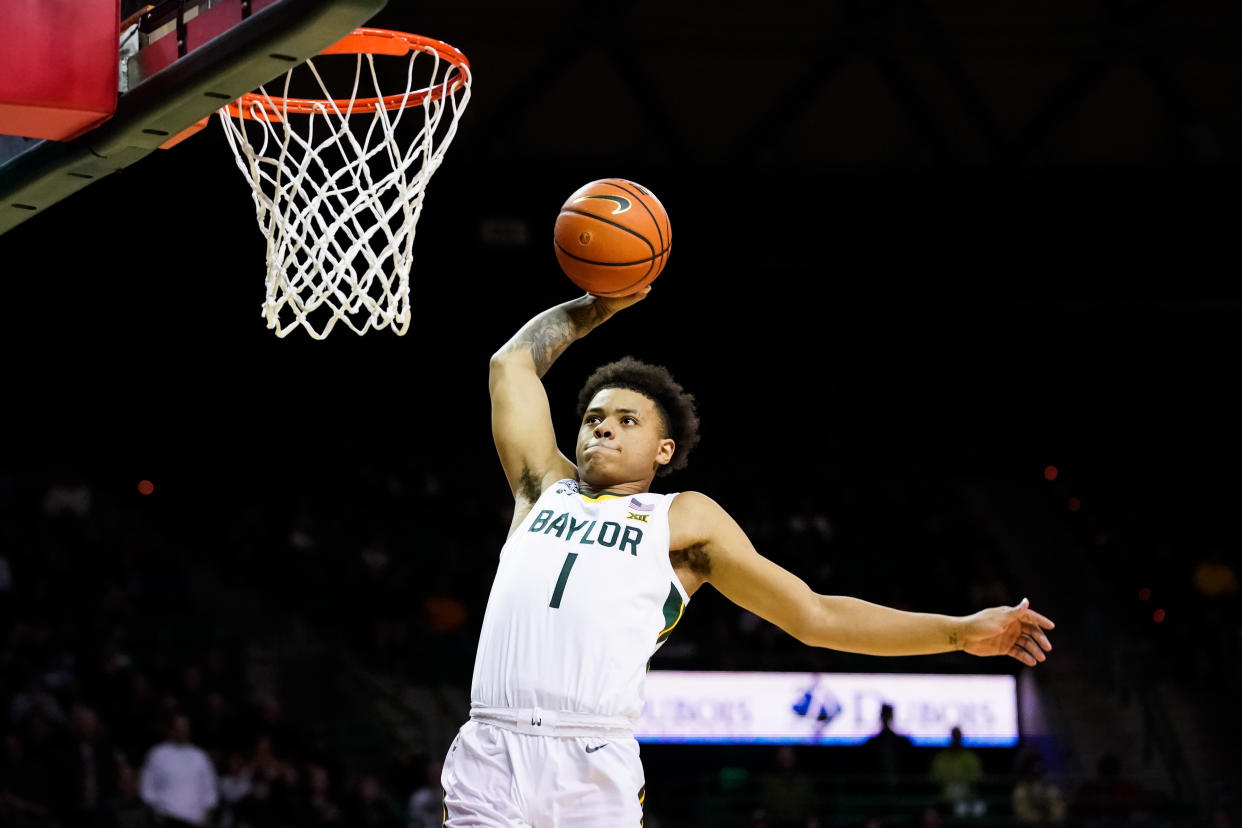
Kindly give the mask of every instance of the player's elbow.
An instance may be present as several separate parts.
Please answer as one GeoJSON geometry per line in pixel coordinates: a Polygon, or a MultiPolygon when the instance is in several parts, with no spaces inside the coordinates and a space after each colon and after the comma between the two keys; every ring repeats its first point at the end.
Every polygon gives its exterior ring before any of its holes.
{"type": "Polygon", "coordinates": [[[494,392],[498,385],[502,384],[507,376],[511,375],[516,360],[513,351],[507,348],[503,348],[491,356],[489,363],[489,388],[494,392]]]}
{"type": "Polygon", "coordinates": [[[803,644],[814,647],[831,647],[831,623],[828,617],[828,613],[821,596],[812,592],[808,588],[808,593],[803,600],[797,602],[787,630],[793,637],[803,644]]]}
{"type": "Polygon", "coordinates": [[[491,355],[489,359],[489,373],[493,374],[503,369],[505,365],[512,357],[512,349],[507,345],[502,347],[491,355]]]}
{"type": "Polygon", "coordinates": [[[492,355],[489,360],[489,376],[494,380],[516,370],[523,370],[534,372],[534,364],[528,349],[512,347],[510,344],[506,344],[492,355]]]}
{"type": "Polygon", "coordinates": [[[829,647],[825,633],[813,624],[808,622],[804,622],[796,625],[794,629],[790,630],[791,635],[801,643],[807,646],[821,648],[829,647]]]}
{"type": "Polygon", "coordinates": [[[802,643],[814,647],[854,653],[866,652],[859,639],[858,621],[848,611],[848,607],[842,607],[838,596],[823,595],[809,591],[809,600],[800,603],[795,637],[802,643]]]}

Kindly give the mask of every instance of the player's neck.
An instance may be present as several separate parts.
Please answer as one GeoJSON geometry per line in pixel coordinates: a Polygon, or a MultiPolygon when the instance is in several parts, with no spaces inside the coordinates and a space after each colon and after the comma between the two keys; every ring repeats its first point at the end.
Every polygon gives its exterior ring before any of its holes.
{"type": "Polygon", "coordinates": [[[590,497],[595,497],[607,494],[616,495],[633,495],[640,494],[650,491],[651,479],[628,482],[603,482],[597,481],[593,484],[583,480],[579,480],[579,493],[590,497]]]}

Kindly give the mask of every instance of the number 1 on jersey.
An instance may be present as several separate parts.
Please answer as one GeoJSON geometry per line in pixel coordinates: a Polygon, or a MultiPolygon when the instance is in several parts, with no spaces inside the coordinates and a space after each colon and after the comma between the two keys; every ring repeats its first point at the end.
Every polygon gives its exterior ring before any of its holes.
{"type": "Polygon", "coordinates": [[[559,608],[562,597],[568,577],[577,557],[577,553],[572,552],[568,554],[559,576],[549,606],[552,608],[559,608]]]}

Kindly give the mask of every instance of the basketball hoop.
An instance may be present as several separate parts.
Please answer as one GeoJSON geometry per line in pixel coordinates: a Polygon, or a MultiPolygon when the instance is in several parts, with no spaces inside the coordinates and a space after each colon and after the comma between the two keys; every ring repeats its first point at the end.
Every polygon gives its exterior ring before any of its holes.
{"type": "Polygon", "coordinates": [[[311,59],[302,64],[316,80],[324,98],[289,97],[294,68],[285,74],[283,96],[272,96],[263,87],[218,111],[237,164],[251,185],[259,227],[267,241],[266,295],[262,310],[268,325],[281,338],[300,325],[316,339],[325,338],[339,320],[358,334],[390,326],[397,335],[405,334],[410,323],[409,286],[413,242],[427,184],[442,161],[470,97],[471,75],[468,61],[460,51],[440,41],[400,32],[362,27],[318,55],[356,55],[349,97],[335,97],[311,59]],[[382,95],[375,67],[375,56],[408,57],[404,93],[382,95]],[[360,85],[368,79],[377,94],[360,98],[360,85]],[[397,138],[403,118],[413,137],[397,138]],[[408,112],[421,111],[421,123],[410,123],[408,112]],[[417,89],[416,77],[431,79],[417,89]]]}

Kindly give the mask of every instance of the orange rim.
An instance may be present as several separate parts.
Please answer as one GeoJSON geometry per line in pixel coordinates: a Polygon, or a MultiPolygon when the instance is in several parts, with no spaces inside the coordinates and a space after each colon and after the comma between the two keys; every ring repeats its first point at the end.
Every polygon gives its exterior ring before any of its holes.
{"type": "Polygon", "coordinates": [[[428,88],[390,96],[352,99],[322,99],[288,98],[248,93],[226,107],[232,116],[255,120],[277,118],[286,113],[301,114],[338,110],[342,112],[372,112],[381,107],[390,111],[413,105],[421,105],[427,100],[435,101],[452,94],[465,84],[465,78],[469,73],[469,62],[461,51],[441,41],[408,33],[372,28],[358,28],[337,43],[323,50],[319,55],[342,54],[404,56],[415,50],[437,54],[457,69],[441,83],[428,88]]]}

